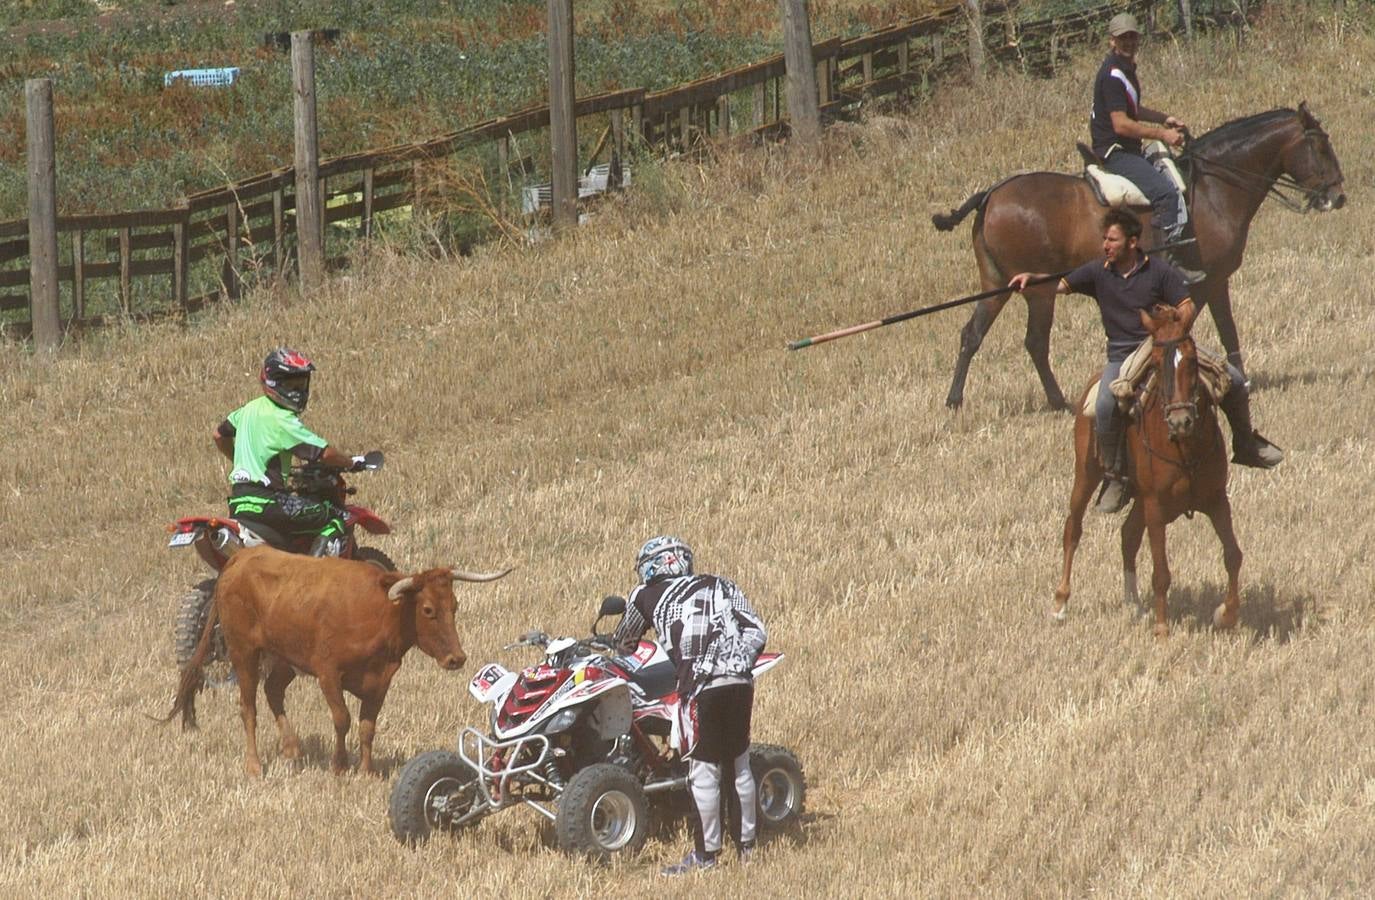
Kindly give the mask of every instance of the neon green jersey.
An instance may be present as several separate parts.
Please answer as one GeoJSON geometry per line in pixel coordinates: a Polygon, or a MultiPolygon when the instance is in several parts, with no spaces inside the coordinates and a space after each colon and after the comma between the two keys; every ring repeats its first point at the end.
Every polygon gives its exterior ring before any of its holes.
{"type": "Polygon", "coordinates": [[[293,451],[304,458],[314,458],[328,443],[308,429],[294,412],[279,406],[264,395],[228,414],[227,421],[231,427],[234,440],[234,458],[229,480],[233,485],[254,484],[272,487],[283,487],[285,476],[290,470],[293,451]]]}

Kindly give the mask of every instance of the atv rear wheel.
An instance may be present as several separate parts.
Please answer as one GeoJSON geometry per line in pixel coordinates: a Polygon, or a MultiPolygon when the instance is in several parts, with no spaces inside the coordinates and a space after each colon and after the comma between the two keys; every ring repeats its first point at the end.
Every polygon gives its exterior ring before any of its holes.
{"type": "Polygon", "coordinates": [[[401,770],[389,800],[388,817],[393,835],[403,844],[412,845],[423,843],[436,831],[454,832],[471,825],[475,820],[456,826],[452,820],[472,810],[479,788],[476,772],[454,751],[438,750],[424,753],[408,761],[401,770]]]}
{"type": "Polygon", "coordinates": [[[758,823],[762,828],[779,829],[793,826],[799,821],[804,809],[806,786],[804,774],[800,762],[791,751],[781,746],[765,744],[752,744],[749,751],[751,769],[755,777],[758,811],[758,823]]]}
{"type": "Polygon", "coordinates": [[[360,547],[355,549],[352,559],[369,563],[385,571],[398,571],[398,568],[388,555],[379,549],[368,547],[360,547]]]}
{"type": "Polygon", "coordinates": [[[645,841],[649,824],[649,802],[641,784],[630,772],[614,764],[603,763],[590,766],[578,772],[569,781],[559,800],[555,828],[560,849],[573,854],[604,860],[617,853],[638,851],[645,841]]]}
{"type": "MultiPolygon", "coordinates": [[[[203,581],[185,593],[179,600],[174,632],[176,662],[179,669],[184,669],[194,654],[202,635],[213,599],[217,579],[211,578],[203,581]]],[[[233,677],[220,625],[216,623],[211,638],[210,649],[203,663],[204,685],[213,687],[229,683],[233,677]]]]}

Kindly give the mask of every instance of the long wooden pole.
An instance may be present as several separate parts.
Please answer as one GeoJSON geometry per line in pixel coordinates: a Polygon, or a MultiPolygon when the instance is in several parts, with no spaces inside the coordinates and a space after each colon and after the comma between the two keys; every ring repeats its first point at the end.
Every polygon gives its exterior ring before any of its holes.
{"type": "Polygon", "coordinates": [[[785,65],[787,73],[787,101],[790,119],[790,126],[793,139],[807,146],[814,146],[820,139],[819,96],[808,10],[807,0],[779,0],[784,42],[785,65]]]}
{"type": "Polygon", "coordinates": [[[319,159],[313,45],[312,33],[308,31],[298,31],[291,34],[295,133],[295,205],[301,291],[307,293],[323,285],[325,271],[323,239],[323,226],[318,163],[319,159]]]}
{"type": "Polygon", "coordinates": [[[577,225],[577,166],[574,76],[573,23],[572,0],[548,0],[549,84],[553,221],[556,229],[563,230],[577,225]]]}
{"type": "MultiPolygon", "coordinates": [[[[787,346],[787,350],[798,350],[894,324],[966,304],[1012,292],[1013,288],[1006,286],[983,291],[964,297],[893,315],[877,320],[790,342],[787,346]]],[[[1030,286],[1057,281],[1075,270],[1071,269],[1027,280],[1026,285],[1030,286]]],[[[1196,238],[1188,238],[1143,250],[1144,253],[1155,253],[1195,243],[1196,238]]]]}
{"type": "Polygon", "coordinates": [[[57,349],[62,337],[58,287],[58,254],[56,220],[56,172],[52,82],[48,79],[30,79],[25,84],[27,124],[28,199],[31,311],[32,333],[36,348],[57,349]]]}

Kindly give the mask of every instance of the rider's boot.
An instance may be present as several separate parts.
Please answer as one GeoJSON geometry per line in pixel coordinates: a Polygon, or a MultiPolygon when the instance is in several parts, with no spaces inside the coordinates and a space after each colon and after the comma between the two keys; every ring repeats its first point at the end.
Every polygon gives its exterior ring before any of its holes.
{"type": "Polygon", "coordinates": [[[1099,435],[1099,449],[1100,461],[1104,468],[1104,478],[1095,507],[1098,512],[1112,514],[1121,511],[1131,499],[1131,491],[1126,472],[1126,459],[1125,430],[1115,413],[1109,433],[1099,435]]]}
{"type": "MultiPolygon", "coordinates": [[[[1181,273],[1186,284],[1190,286],[1197,284],[1205,280],[1207,276],[1206,272],[1188,266],[1186,262],[1188,249],[1197,244],[1177,247],[1165,251],[1165,256],[1168,262],[1181,273]]],[[[1166,232],[1163,239],[1164,244],[1186,240],[1187,221],[1175,225],[1166,232]]]]}
{"type": "Polygon", "coordinates": [[[1284,455],[1281,449],[1271,443],[1254,430],[1251,421],[1248,393],[1244,391],[1232,389],[1224,396],[1220,405],[1229,422],[1232,431],[1233,463],[1240,465],[1266,469],[1273,468],[1283,461],[1284,455]]]}
{"type": "Polygon", "coordinates": [[[344,535],[337,534],[317,536],[312,545],[309,555],[313,557],[337,557],[342,554],[345,543],[344,535]]]}

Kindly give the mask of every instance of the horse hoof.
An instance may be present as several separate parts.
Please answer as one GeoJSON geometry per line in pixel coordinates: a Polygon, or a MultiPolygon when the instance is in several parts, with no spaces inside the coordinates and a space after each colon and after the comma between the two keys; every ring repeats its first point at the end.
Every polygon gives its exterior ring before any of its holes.
{"type": "Polygon", "coordinates": [[[1168,624],[1158,624],[1154,626],[1153,632],[1155,637],[1158,641],[1163,641],[1169,638],[1170,630],[1168,624]]]}

